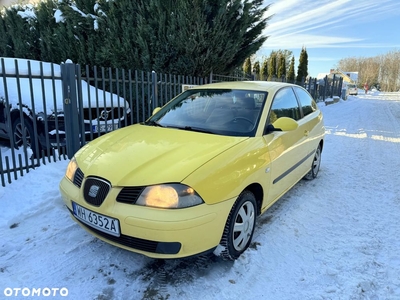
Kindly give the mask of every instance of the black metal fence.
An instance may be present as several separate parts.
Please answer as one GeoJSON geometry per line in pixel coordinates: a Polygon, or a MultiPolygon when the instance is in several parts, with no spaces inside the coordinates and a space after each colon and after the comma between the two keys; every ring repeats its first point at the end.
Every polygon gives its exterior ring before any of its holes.
{"type": "MultiPolygon", "coordinates": [[[[69,62],[60,65],[49,63],[10,58],[0,58],[0,179],[2,187],[40,165],[70,158],[81,147],[89,141],[118,128],[144,121],[150,116],[154,108],[162,106],[189,86],[221,81],[252,80],[247,77],[212,75],[206,78],[160,74],[153,72],[84,66],[77,65],[69,62]]],[[[330,97],[334,94],[340,96],[341,80],[330,80],[326,78],[322,90],[321,83],[313,79],[301,83],[316,99],[330,97]]]]}
{"type": "Polygon", "coordinates": [[[2,187],[41,165],[69,158],[84,144],[115,129],[144,121],[148,118],[155,107],[161,106],[181,92],[184,86],[207,84],[208,78],[159,74],[152,72],[134,71],[109,68],[85,67],[68,62],[62,65],[11,58],[0,58],[0,179],[2,187]]]}

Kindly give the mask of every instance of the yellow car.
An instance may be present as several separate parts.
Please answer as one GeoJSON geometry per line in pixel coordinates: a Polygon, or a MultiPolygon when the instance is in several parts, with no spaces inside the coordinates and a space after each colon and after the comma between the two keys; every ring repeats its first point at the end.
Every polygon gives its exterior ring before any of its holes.
{"type": "Polygon", "coordinates": [[[255,81],[251,82],[225,82],[194,87],[177,96],[161,108],[156,108],[148,121],[114,131],[91,142],[78,151],[69,164],[65,176],[59,184],[62,197],[74,220],[93,235],[113,245],[154,258],[178,258],[211,252],[229,260],[237,259],[250,245],[255,226],[256,217],[264,212],[302,178],[311,179],[316,177],[319,171],[324,135],[323,115],[308,92],[300,86],[284,83],[255,81]]]}

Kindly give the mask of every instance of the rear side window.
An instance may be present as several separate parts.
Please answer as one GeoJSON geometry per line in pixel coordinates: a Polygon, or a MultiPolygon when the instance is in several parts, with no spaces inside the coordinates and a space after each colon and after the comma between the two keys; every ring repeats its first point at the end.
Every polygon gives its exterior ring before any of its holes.
{"type": "Polygon", "coordinates": [[[293,119],[297,121],[301,118],[300,109],[295,95],[292,88],[284,88],[277,92],[273,101],[269,118],[269,123],[271,124],[275,122],[278,118],[283,117],[288,117],[293,119]]]}
{"type": "Polygon", "coordinates": [[[295,90],[301,104],[304,117],[305,116],[317,110],[317,105],[315,101],[308,92],[307,92],[301,88],[297,87],[295,87],[295,90]]]}

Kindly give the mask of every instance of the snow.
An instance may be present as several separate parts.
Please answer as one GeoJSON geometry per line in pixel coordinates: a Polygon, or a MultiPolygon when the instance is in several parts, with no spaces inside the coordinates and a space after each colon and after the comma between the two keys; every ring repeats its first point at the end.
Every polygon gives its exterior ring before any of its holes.
{"type": "Polygon", "coordinates": [[[31,72],[30,75],[36,76],[40,76],[43,70],[43,76],[52,76],[52,70],[54,70],[54,76],[61,77],[61,69],[59,65],[46,62],[42,62],[38,61],[19,58],[18,59],[12,58],[7,58],[5,57],[1,59],[4,61],[4,73],[3,68],[0,59],[0,75],[5,74],[13,75],[18,73],[20,75],[29,75],[29,61],[30,63],[30,68],[31,72]],[[16,64],[17,61],[18,70],[17,71],[16,64]],[[42,71],[40,70],[42,65],[42,71]]]}
{"type": "Polygon", "coordinates": [[[400,299],[400,189],[398,173],[400,168],[400,93],[373,92],[366,95],[349,96],[347,100],[326,106],[319,104],[325,118],[326,136],[319,176],[313,181],[301,181],[258,219],[252,245],[236,262],[201,257],[175,260],[156,260],[109,245],[93,237],[72,221],[58,191],[58,184],[64,174],[68,161],[48,164],[30,172],[0,190],[0,202],[3,208],[0,217],[0,298],[14,289],[68,288],[68,296],[61,299],[373,299],[400,299]]]}
{"type": "Polygon", "coordinates": [[[26,5],[24,6],[25,10],[23,11],[18,11],[17,13],[21,18],[26,19],[36,19],[36,15],[35,8],[33,5],[26,5]]]}
{"type": "MultiPolygon", "coordinates": [[[[98,25],[97,16],[96,16],[92,14],[87,14],[82,11],[74,4],[70,4],[69,7],[74,11],[78,13],[82,18],[91,17],[93,20],[94,18],[94,30],[98,30],[98,25]]],[[[65,22],[65,18],[63,15],[62,11],[58,9],[56,9],[53,15],[56,21],[56,23],[65,22]]],[[[99,6],[97,2],[94,7],[94,11],[99,8],[99,6]]],[[[101,9],[100,12],[101,14],[101,9]]]]}
{"type": "Polygon", "coordinates": [[[56,9],[54,13],[55,22],[57,23],[61,23],[59,22],[64,23],[65,21],[65,19],[63,15],[61,10],[57,9],[56,9]]]}

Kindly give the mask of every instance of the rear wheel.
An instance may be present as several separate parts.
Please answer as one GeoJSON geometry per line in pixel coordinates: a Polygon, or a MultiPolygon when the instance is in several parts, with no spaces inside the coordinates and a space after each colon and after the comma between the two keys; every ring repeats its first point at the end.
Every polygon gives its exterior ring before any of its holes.
{"type": "Polygon", "coordinates": [[[306,174],[304,178],[308,180],[311,180],[317,177],[320,168],[321,158],[321,147],[322,146],[318,145],[314,157],[309,173],[306,174]]]}
{"type": "Polygon", "coordinates": [[[220,244],[223,250],[221,251],[220,256],[226,260],[235,260],[249,247],[254,232],[257,208],[255,196],[250,191],[244,191],[238,198],[231,210],[227,220],[222,238],[220,244]]]}

